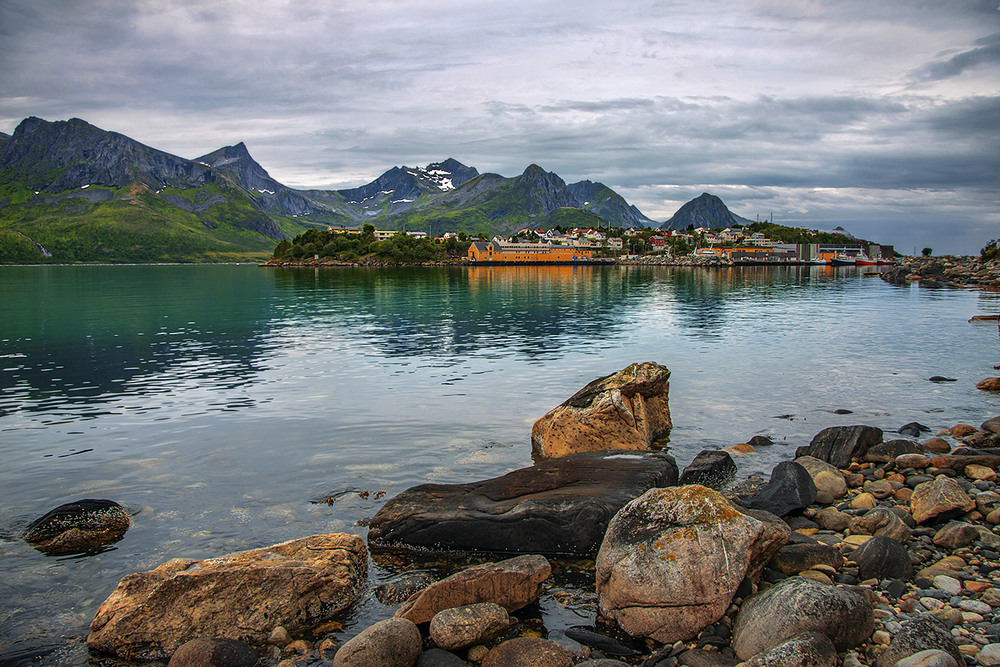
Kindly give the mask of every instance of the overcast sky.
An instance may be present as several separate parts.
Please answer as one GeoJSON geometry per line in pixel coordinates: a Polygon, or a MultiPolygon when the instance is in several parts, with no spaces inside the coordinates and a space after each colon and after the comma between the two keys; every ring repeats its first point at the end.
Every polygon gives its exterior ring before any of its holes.
{"type": "Polygon", "coordinates": [[[1000,0],[681,0],[618,2],[611,0],[288,0],[0,0],[0,130],[9,133],[28,115],[56,121],[76,117],[189,159],[241,140],[276,180],[294,187],[351,187],[364,184],[394,165],[422,166],[451,156],[478,169],[514,177],[534,162],[569,181],[602,180],[655,220],[667,220],[679,206],[704,191],[719,195],[733,211],[751,219],[773,215],[776,223],[848,230],[908,253],[928,245],[938,252],[974,253],[1000,233],[1000,0]]]}

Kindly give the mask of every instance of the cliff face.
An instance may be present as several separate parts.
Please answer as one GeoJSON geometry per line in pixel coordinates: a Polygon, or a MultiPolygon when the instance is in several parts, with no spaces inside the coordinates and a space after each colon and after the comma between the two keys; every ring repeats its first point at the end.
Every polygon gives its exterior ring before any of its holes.
{"type": "Polygon", "coordinates": [[[10,139],[0,144],[0,172],[5,174],[5,180],[13,178],[38,191],[56,193],[95,184],[119,188],[139,182],[155,190],[167,185],[178,187],[192,187],[216,182],[216,175],[203,165],[151,148],[120,134],[103,130],[77,118],[66,121],[49,122],[33,117],[21,121],[10,139]]]}

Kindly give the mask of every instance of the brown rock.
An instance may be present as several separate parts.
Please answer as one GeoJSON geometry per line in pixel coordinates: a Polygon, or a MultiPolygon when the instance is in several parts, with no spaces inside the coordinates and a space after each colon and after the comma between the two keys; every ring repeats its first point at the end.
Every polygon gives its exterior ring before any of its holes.
{"type": "Polygon", "coordinates": [[[933,437],[922,443],[924,450],[931,453],[944,454],[951,451],[951,446],[947,441],[939,437],[933,437]]]}
{"type": "Polygon", "coordinates": [[[168,667],[255,667],[262,656],[246,643],[227,639],[200,638],[191,640],[183,644],[174,652],[169,661],[168,667]]]}
{"type": "Polygon", "coordinates": [[[875,480],[865,483],[864,488],[864,492],[872,495],[877,499],[885,499],[892,495],[894,489],[891,484],[891,483],[883,479],[881,480],[875,480]]]}
{"type": "Polygon", "coordinates": [[[927,456],[920,454],[904,454],[896,457],[894,460],[896,467],[900,470],[908,468],[921,469],[928,467],[930,464],[930,460],[927,456]]]}
{"type": "Polygon", "coordinates": [[[600,612],[634,636],[649,637],[664,643],[691,638],[706,626],[722,617],[744,577],[758,572],[777,549],[787,541],[790,532],[786,524],[766,513],[754,512],[752,516],[739,511],[713,490],[700,486],[692,485],[667,489],[653,489],[625,506],[610,523],[596,562],[596,577],[600,612]]]}
{"type": "Polygon", "coordinates": [[[438,647],[448,650],[454,650],[487,641],[509,625],[509,615],[503,607],[491,602],[485,602],[442,610],[433,616],[429,628],[429,634],[438,647]]]}
{"type": "Polygon", "coordinates": [[[997,472],[991,468],[977,464],[970,464],[964,467],[963,474],[970,479],[976,480],[997,481],[997,472]]]}
{"type": "Polygon", "coordinates": [[[668,400],[670,370],[651,361],[631,365],[621,371],[595,380],[537,421],[532,428],[533,457],[537,459],[557,458],[572,453],[613,449],[646,450],[656,440],[668,437],[671,427],[668,400]]]}
{"type": "Polygon", "coordinates": [[[416,625],[406,619],[392,618],[375,623],[347,642],[337,651],[332,662],[333,667],[366,667],[378,665],[380,667],[413,667],[422,652],[422,641],[420,633],[416,625]]]}
{"type": "Polygon", "coordinates": [[[188,640],[201,636],[225,637],[257,645],[266,641],[275,625],[281,624],[294,634],[307,631],[331,615],[350,606],[359,598],[367,577],[367,551],[363,540],[355,535],[331,534],[312,536],[264,548],[207,560],[174,560],[150,571],[126,576],[96,612],[87,641],[92,649],[140,660],[163,660],[188,640]]]}
{"type": "Polygon", "coordinates": [[[1000,465],[1000,456],[984,454],[985,455],[947,455],[936,457],[931,460],[931,466],[938,468],[950,468],[959,472],[964,472],[965,467],[969,465],[978,465],[990,468],[996,470],[1000,465]]]}
{"type": "Polygon", "coordinates": [[[877,504],[877,500],[871,493],[863,492],[851,500],[850,505],[851,509],[873,509],[877,504]]]}
{"type": "Polygon", "coordinates": [[[957,424],[950,429],[949,433],[952,437],[959,438],[963,438],[973,434],[979,430],[974,427],[966,424],[957,424]]]}
{"type": "Polygon", "coordinates": [[[949,550],[955,550],[969,545],[979,539],[979,532],[973,525],[959,522],[950,522],[936,532],[933,538],[933,544],[949,550]]]}
{"type": "Polygon", "coordinates": [[[984,379],[977,383],[976,388],[985,391],[1000,391],[1000,377],[990,377],[984,379]]]}
{"type": "Polygon", "coordinates": [[[491,650],[482,662],[482,667],[572,667],[575,661],[572,653],[567,649],[554,642],[539,638],[529,637],[519,637],[502,643],[491,650]]]}
{"type": "Polygon", "coordinates": [[[816,502],[822,504],[831,504],[847,493],[847,483],[842,472],[834,466],[812,456],[803,456],[794,460],[806,469],[815,484],[817,491],[816,502]]]}
{"type": "Polygon", "coordinates": [[[888,537],[904,543],[912,536],[912,529],[907,526],[900,517],[890,510],[885,508],[875,508],[862,515],[854,518],[851,525],[852,531],[856,533],[888,537]]]}
{"type": "Polygon", "coordinates": [[[493,563],[488,563],[468,568],[431,585],[403,604],[394,615],[418,624],[428,622],[441,610],[483,602],[493,602],[501,606],[509,612],[514,611],[538,600],[541,584],[551,575],[551,566],[545,557],[538,555],[525,555],[493,563]]]}
{"type": "Polygon", "coordinates": [[[980,429],[987,432],[995,434],[1000,434],[1000,416],[988,419],[981,424],[980,429]]]}
{"type": "Polygon", "coordinates": [[[931,481],[922,483],[915,488],[910,504],[911,513],[915,522],[920,523],[936,518],[950,518],[975,509],[975,502],[955,480],[944,476],[940,476],[931,481]]]}
{"type": "Polygon", "coordinates": [[[84,499],[61,505],[29,524],[25,532],[25,539],[37,550],[49,555],[66,555],[97,552],[102,550],[105,546],[120,541],[130,526],[130,515],[121,505],[113,501],[102,499],[84,499]]]}
{"type": "Polygon", "coordinates": [[[815,519],[818,524],[825,529],[840,532],[848,528],[851,524],[852,516],[833,508],[825,508],[818,512],[815,519]]]}

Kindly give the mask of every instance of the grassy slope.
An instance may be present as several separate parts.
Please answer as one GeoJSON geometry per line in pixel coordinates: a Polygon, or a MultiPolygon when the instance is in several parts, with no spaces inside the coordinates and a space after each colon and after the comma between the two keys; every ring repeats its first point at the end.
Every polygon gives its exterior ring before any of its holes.
{"type": "Polygon", "coordinates": [[[226,200],[207,207],[203,212],[188,212],[171,204],[144,186],[135,185],[117,190],[92,186],[107,191],[112,197],[109,201],[91,202],[81,193],[70,192],[55,196],[37,195],[21,184],[5,180],[0,189],[0,201],[7,199],[7,205],[0,210],[0,231],[4,232],[0,246],[0,263],[22,263],[26,261],[25,245],[11,231],[17,230],[43,246],[54,255],[46,261],[36,249],[34,261],[62,262],[177,262],[258,261],[267,258],[277,241],[241,227],[268,221],[264,214],[253,208],[246,197],[235,191],[223,192],[215,185],[172,192],[192,201],[205,201],[220,194],[226,200]]]}

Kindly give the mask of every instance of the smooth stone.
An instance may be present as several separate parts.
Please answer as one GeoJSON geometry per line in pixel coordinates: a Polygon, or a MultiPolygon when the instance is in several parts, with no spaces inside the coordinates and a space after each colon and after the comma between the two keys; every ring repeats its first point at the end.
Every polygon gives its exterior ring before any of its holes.
{"type": "Polygon", "coordinates": [[[957,522],[950,522],[936,532],[932,540],[935,545],[953,551],[969,545],[979,539],[979,532],[976,527],[970,524],[957,522]]]}
{"type": "Polygon", "coordinates": [[[236,640],[220,638],[197,638],[189,641],[181,645],[173,654],[168,663],[168,667],[254,667],[261,658],[260,654],[249,645],[236,640]]]}
{"type": "Polygon", "coordinates": [[[438,648],[434,648],[423,652],[418,658],[414,667],[467,667],[468,663],[455,654],[443,649],[438,648]]]}
{"type": "Polygon", "coordinates": [[[865,460],[870,462],[885,463],[893,460],[902,455],[911,454],[922,454],[924,450],[919,444],[911,440],[899,439],[895,439],[876,444],[869,448],[865,455],[865,460]]]}
{"type": "Polygon", "coordinates": [[[908,579],[912,578],[913,572],[913,567],[907,551],[900,542],[888,537],[880,536],[874,536],[850,554],[849,560],[858,563],[859,575],[862,580],[873,579],[893,579],[897,578],[908,579]]]}
{"type": "Polygon", "coordinates": [[[572,667],[574,663],[574,656],[569,650],[554,642],[539,638],[531,637],[520,637],[503,642],[490,650],[481,663],[482,667],[523,667],[529,665],[533,667],[572,667]]]}
{"type": "Polygon", "coordinates": [[[920,524],[933,519],[951,518],[969,511],[975,508],[975,502],[955,480],[944,476],[940,476],[931,481],[919,485],[915,488],[910,504],[913,520],[920,524]]]}
{"type": "Polygon", "coordinates": [[[547,559],[540,555],[525,555],[501,561],[470,567],[433,584],[408,600],[395,613],[396,617],[405,618],[417,624],[429,622],[438,611],[483,602],[495,602],[511,613],[538,600],[542,583],[551,575],[551,567],[547,559]]]}
{"type": "Polygon", "coordinates": [[[931,614],[921,614],[903,622],[901,631],[894,636],[889,645],[880,656],[878,662],[878,667],[894,667],[898,661],[921,651],[932,649],[946,652],[955,660],[958,665],[964,665],[964,661],[958,649],[957,644],[945,625],[931,614]]]}
{"type": "Polygon", "coordinates": [[[977,663],[983,667],[993,667],[1000,666],[1000,643],[991,643],[982,647],[977,657],[977,663]]]}
{"type": "Polygon", "coordinates": [[[830,546],[819,542],[811,543],[786,544],[779,549],[768,563],[768,567],[787,575],[796,575],[817,565],[827,565],[836,570],[842,567],[844,560],[840,553],[830,546]]]}
{"type": "Polygon", "coordinates": [[[882,430],[862,425],[854,426],[836,426],[825,429],[815,436],[808,447],[806,454],[830,463],[839,469],[845,468],[851,463],[852,459],[863,457],[869,448],[882,441],[882,430]]]}
{"type": "Polygon", "coordinates": [[[734,478],[737,471],[737,466],[728,452],[719,450],[702,450],[684,470],[679,478],[678,485],[697,484],[711,488],[717,489],[729,483],[734,478]]]}
{"type": "Polygon", "coordinates": [[[851,530],[856,533],[861,533],[879,536],[889,537],[903,543],[910,539],[913,531],[896,513],[889,509],[876,507],[862,515],[853,519],[851,523],[851,530]]]}
{"type": "Polygon", "coordinates": [[[422,652],[422,641],[420,633],[416,625],[406,619],[391,618],[376,623],[367,628],[344,644],[336,653],[332,662],[333,667],[360,667],[368,665],[378,665],[382,667],[413,667],[422,652]]]}
{"type": "Polygon", "coordinates": [[[964,661],[960,663],[955,660],[948,652],[937,649],[927,649],[901,659],[896,662],[893,667],[964,667],[964,661]]]}
{"type": "Polygon", "coordinates": [[[842,472],[834,466],[826,462],[811,456],[796,457],[795,462],[801,465],[807,470],[817,489],[816,502],[822,504],[831,504],[847,493],[847,483],[842,472]]]}
{"type": "Polygon", "coordinates": [[[748,509],[762,510],[780,517],[807,507],[815,501],[817,492],[815,484],[806,469],[797,463],[789,461],[785,461],[776,465],[772,470],[770,479],[753,498],[739,503],[748,509]]]}
{"type": "Polygon", "coordinates": [[[850,501],[850,507],[853,509],[862,509],[869,510],[875,508],[877,505],[877,500],[871,493],[863,492],[850,501]]]}
{"type": "Polygon", "coordinates": [[[430,622],[429,633],[432,639],[438,647],[448,650],[458,649],[487,641],[509,625],[508,612],[501,606],[492,602],[484,602],[442,610],[435,614],[430,622]]]}
{"type": "Polygon", "coordinates": [[[937,588],[951,595],[959,595],[961,592],[961,584],[959,580],[946,575],[938,575],[933,577],[933,585],[937,588]]]}

